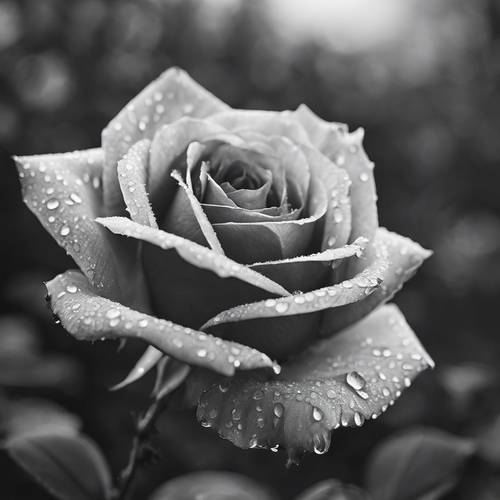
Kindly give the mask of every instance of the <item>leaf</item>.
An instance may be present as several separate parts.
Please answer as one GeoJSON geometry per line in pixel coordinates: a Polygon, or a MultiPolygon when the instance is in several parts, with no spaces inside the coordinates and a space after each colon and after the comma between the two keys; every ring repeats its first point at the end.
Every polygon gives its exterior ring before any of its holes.
{"type": "Polygon", "coordinates": [[[8,440],[5,447],[9,456],[49,492],[60,500],[103,500],[109,497],[111,485],[111,479],[108,467],[101,453],[94,443],[84,436],[66,435],[46,435],[22,436],[8,440]]]}
{"type": "Polygon", "coordinates": [[[158,399],[162,399],[175,390],[184,382],[190,371],[190,367],[185,364],[177,362],[165,357],[158,365],[157,377],[153,394],[158,399]]]}
{"type": "MultiPolygon", "coordinates": [[[[374,293],[360,301],[354,302],[331,311],[326,311],[321,329],[321,336],[328,336],[354,323],[368,314],[378,306],[390,300],[406,281],[412,277],[416,270],[432,253],[410,239],[389,231],[384,228],[378,228],[376,232],[374,246],[382,245],[386,248],[388,264],[385,269],[382,277],[383,283],[374,293]]],[[[376,260],[376,247],[375,255],[371,254],[367,256],[365,251],[359,262],[368,261],[368,263],[376,260]]]]}
{"type": "Polygon", "coordinates": [[[5,316],[0,319],[0,386],[11,387],[50,387],[68,390],[72,390],[81,382],[81,374],[78,364],[69,357],[50,355],[41,352],[40,340],[41,336],[34,325],[24,318],[12,316],[12,317],[5,316]]]}
{"type": "Polygon", "coordinates": [[[141,356],[127,376],[119,383],[113,386],[110,390],[119,390],[143,377],[147,373],[165,356],[163,352],[152,346],[148,346],[143,355],[141,356]]]}
{"type": "Polygon", "coordinates": [[[153,139],[154,134],[164,125],[175,121],[185,116],[202,118],[229,107],[191,79],[187,73],[177,68],[170,68],[138,94],[108,125],[102,132],[102,143],[105,154],[105,166],[103,178],[105,204],[109,210],[108,214],[117,214],[122,205],[122,199],[117,178],[116,165],[132,144],[144,138],[153,139]]]}
{"type": "Polygon", "coordinates": [[[221,472],[210,471],[206,472],[197,472],[189,474],[170,480],[153,493],[149,500],[196,500],[200,499],[207,500],[272,500],[274,497],[262,487],[250,479],[242,475],[228,472],[221,472]]]}
{"type": "Polygon", "coordinates": [[[24,399],[22,400],[9,402],[7,408],[7,418],[2,422],[1,426],[4,434],[9,438],[19,437],[20,436],[51,435],[55,434],[60,435],[76,435],[81,425],[80,419],[53,403],[48,402],[44,400],[32,399],[24,399]]]}
{"type": "Polygon", "coordinates": [[[98,222],[114,233],[145,241],[164,249],[175,249],[182,258],[196,267],[209,270],[223,278],[233,277],[277,295],[291,295],[285,289],[268,278],[222,255],[216,253],[210,249],[186,239],[160,230],[139,225],[128,219],[121,217],[98,218],[98,222]]]}
{"type": "Polygon", "coordinates": [[[144,292],[141,273],[137,266],[134,250],[130,245],[116,245],[116,240],[93,219],[104,214],[101,181],[103,162],[103,150],[97,149],[69,153],[19,157],[15,158],[21,181],[24,201],[57,243],[67,251],[95,287],[105,296],[121,301],[136,300],[144,292]],[[134,294],[130,296],[132,287],[134,294]]]}
{"type": "Polygon", "coordinates": [[[52,308],[66,330],[78,339],[86,340],[139,338],[153,345],[165,353],[181,361],[199,366],[203,366],[227,375],[233,375],[236,369],[277,368],[267,355],[245,346],[233,342],[223,341],[210,335],[138,312],[117,303],[96,295],[86,278],[80,272],[68,271],[47,283],[52,308]]]}
{"type": "Polygon", "coordinates": [[[344,484],[336,479],[327,479],[308,488],[298,496],[295,500],[369,500],[368,494],[355,486],[348,484],[344,484]]]}
{"type": "Polygon", "coordinates": [[[377,448],[369,460],[367,476],[367,489],[373,496],[375,500],[415,500],[424,498],[430,500],[439,498],[454,487],[459,478],[463,463],[474,453],[474,446],[471,441],[457,437],[439,430],[422,428],[417,430],[413,430],[389,439],[377,448]]]}
{"type": "Polygon", "coordinates": [[[211,380],[205,375],[193,376],[189,383],[189,391],[199,395],[197,416],[202,426],[215,428],[220,435],[242,448],[266,448],[285,447],[292,462],[305,451],[314,451],[319,454],[327,452],[330,442],[330,431],[341,426],[361,426],[365,420],[376,418],[389,407],[420,372],[434,365],[395,305],[382,307],[352,327],[331,338],[317,343],[295,359],[283,364],[281,373],[271,378],[259,377],[251,373],[241,374],[231,379],[216,378],[211,380]]]}

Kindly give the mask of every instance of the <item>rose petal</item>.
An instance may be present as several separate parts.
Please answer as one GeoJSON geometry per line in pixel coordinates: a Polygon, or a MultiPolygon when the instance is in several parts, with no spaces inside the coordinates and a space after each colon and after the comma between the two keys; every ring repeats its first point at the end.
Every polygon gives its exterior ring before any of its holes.
{"type": "Polygon", "coordinates": [[[327,452],[330,442],[330,432],[340,426],[361,426],[366,419],[375,419],[391,405],[417,374],[433,363],[395,305],[382,307],[354,326],[334,337],[318,343],[294,360],[284,365],[281,374],[267,380],[247,374],[230,379],[210,378],[199,373],[190,380],[190,392],[199,395],[197,415],[203,427],[214,427],[220,435],[242,448],[271,448],[284,447],[293,462],[305,451],[314,451],[319,454],[327,452]]]}
{"type": "Polygon", "coordinates": [[[143,307],[146,300],[141,270],[137,266],[135,250],[129,245],[124,245],[102,228],[94,219],[103,214],[101,179],[103,164],[103,153],[101,149],[95,149],[70,153],[19,157],[15,158],[19,173],[25,202],[51,236],[68,252],[96,288],[105,296],[143,307]]]}
{"type": "MultiPolygon", "coordinates": [[[[323,154],[347,172],[351,181],[350,194],[350,199],[352,210],[352,222],[351,241],[358,237],[362,236],[372,240],[378,225],[378,217],[376,203],[376,189],[373,174],[373,164],[368,158],[362,146],[363,130],[359,129],[353,133],[349,134],[345,125],[336,123],[329,123],[319,118],[306,106],[302,105],[293,114],[295,118],[307,131],[309,138],[315,147],[320,150],[323,154]]],[[[358,263],[353,263],[354,267],[349,269],[348,275],[352,275],[360,270],[358,263]]]]}
{"type": "MultiPolygon", "coordinates": [[[[214,230],[195,195],[182,179],[179,172],[175,171],[171,175],[179,184],[186,195],[190,205],[190,207],[198,224],[202,233],[212,250],[219,254],[224,255],[224,251],[214,230]]],[[[175,217],[175,210],[173,214],[175,217]]]]}
{"type": "Polygon", "coordinates": [[[307,292],[319,288],[325,284],[332,270],[337,268],[345,259],[355,256],[360,257],[366,245],[367,240],[360,238],[352,244],[343,247],[332,249],[328,249],[322,252],[294,258],[251,264],[250,268],[254,269],[262,274],[279,283],[287,289],[295,292],[307,292]]]}
{"type": "Polygon", "coordinates": [[[360,235],[354,238],[351,233],[351,210],[352,212],[350,193],[351,182],[347,173],[342,169],[337,166],[325,156],[313,148],[302,146],[302,150],[306,157],[309,164],[313,177],[321,181],[327,194],[328,203],[328,207],[324,217],[323,222],[321,249],[323,250],[330,247],[341,247],[349,241],[353,242],[357,238],[366,236],[360,235]]]}
{"type": "Polygon", "coordinates": [[[231,132],[250,131],[255,131],[265,136],[281,136],[286,137],[297,143],[311,144],[307,133],[301,125],[289,111],[277,112],[273,111],[251,110],[241,110],[231,109],[214,114],[207,119],[222,126],[231,132]]]}
{"type": "MultiPolygon", "coordinates": [[[[175,168],[184,173],[186,163],[183,157],[181,162],[176,161],[192,142],[212,139],[220,136],[226,132],[223,128],[205,120],[201,120],[190,118],[183,118],[175,122],[164,126],[155,135],[152,143],[150,157],[150,168],[148,188],[151,194],[150,199],[156,213],[161,221],[168,206],[172,201],[178,184],[171,177],[171,173],[175,168]]],[[[236,140],[233,136],[232,140],[236,140]]]]}
{"type": "Polygon", "coordinates": [[[162,125],[173,122],[184,116],[190,116],[202,118],[229,108],[226,105],[190,78],[188,74],[177,68],[171,68],[150,84],[127,105],[108,125],[103,131],[102,142],[105,153],[105,166],[103,178],[105,204],[111,214],[117,214],[122,205],[122,201],[117,180],[116,165],[132,144],[144,138],[152,139],[155,133],[162,125]]]}
{"type": "Polygon", "coordinates": [[[114,233],[145,241],[160,247],[165,250],[174,248],[180,256],[188,262],[198,268],[210,270],[222,278],[232,277],[243,281],[276,295],[288,296],[289,292],[279,285],[266,277],[219,254],[207,248],[185,239],[156,229],[140,225],[128,219],[121,217],[98,218],[97,221],[114,233]]]}
{"type": "MultiPolygon", "coordinates": [[[[145,139],[138,142],[131,147],[123,158],[118,163],[118,176],[124,200],[128,211],[135,222],[155,228],[158,227],[155,216],[151,208],[146,190],[148,171],[149,152],[151,144],[151,140],[145,139]]],[[[120,389],[130,384],[139,379],[152,369],[156,364],[164,355],[162,352],[151,346],[149,346],[131,371],[123,381],[113,387],[114,391],[120,389]]],[[[142,248],[138,251],[142,252],[142,248]]]]}
{"type": "Polygon", "coordinates": [[[145,139],[138,142],[131,147],[123,158],[118,163],[118,177],[124,201],[132,219],[137,223],[156,228],[158,227],[155,216],[150,205],[146,190],[148,161],[149,157],[149,151],[151,144],[151,140],[145,139]]]}
{"type": "Polygon", "coordinates": [[[108,300],[95,294],[88,281],[80,272],[69,271],[46,283],[53,311],[59,317],[64,328],[78,339],[93,341],[103,339],[139,338],[153,345],[165,353],[180,361],[193,365],[205,367],[231,377],[237,369],[244,370],[277,367],[267,356],[253,349],[231,342],[226,342],[201,332],[177,325],[169,321],[159,319],[128,308],[119,303],[108,300]]]}
{"type": "Polygon", "coordinates": [[[322,328],[321,336],[329,336],[364,317],[378,306],[391,299],[394,295],[413,274],[416,270],[432,253],[411,240],[396,233],[390,232],[384,228],[378,228],[376,235],[376,241],[382,241],[387,248],[389,265],[383,275],[383,283],[379,289],[369,296],[358,302],[343,306],[332,311],[326,311],[322,328]]]}
{"type": "Polygon", "coordinates": [[[239,262],[249,264],[265,260],[276,260],[298,256],[305,254],[310,247],[317,221],[323,217],[326,211],[328,202],[324,188],[316,179],[311,178],[311,195],[308,200],[307,211],[308,216],[294,220],[284,220],[268,222],[256,222],[238,223],[234,222],[218,223],[212,224],[227,254],[239,262]],[[245,245],[240,244],[245,240],[245,245]]]}
{"type": "Polygon", "coordinates": [[[250,223],[263,222],[267,223],[285,221],[296,220],[300,217],[301,210],[297,209],[284,214],[278,207],[274,207],[260,210],[253,210],[243,209],[239,207],[223,206],[203,203],[202,206],[212,224],[219,223],[223,223],[229,221],[236,223],[250,223]]]}
{"type": "Polygon", "coordinates": [[[307,314],[356,302],[377,290],[387,270],[388,264],[388,251],[384,241],[380,240],[375,243],[376,257],[368,267],[351,279],[306,293],[302,293],[291,296],[240,305],[228,310],[223,311],[212,318],[203,325],[202,330],[213,326],[255,319],[307,314]]]}

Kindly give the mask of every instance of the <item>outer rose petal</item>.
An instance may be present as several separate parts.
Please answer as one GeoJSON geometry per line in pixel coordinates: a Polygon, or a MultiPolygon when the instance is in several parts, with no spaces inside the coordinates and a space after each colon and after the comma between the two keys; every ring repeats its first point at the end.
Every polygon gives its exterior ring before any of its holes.
{"type": "Polygon", "coordinates": [[[204,427],[214,427],[220,435],[242,448],[275,448],[279,446],[285,447],[292,461],[306,451],[327,452],[330,442],[330,431],[340,426],[361,426],[366,419],[377,417],[389,407],[418,373],[434,364],[396,307],[392,305],[383,307],[349,329],[334,337],[318,343],[298,358],[283,366],[281,374],[268,380],[245,374],[232,379],[208,378],[203,375],[198,379],[191,379],[191,393],[199,396],[197,416],[204,427]]]}
{"type": "MultiPolygon", "coordinates": [[[[342,124],[326,122],[318,117],[306,106],[302,105],[294,113],[294,117],[307,130],[309,138],[315,147],[347,172],[351,180],[350,199],[352,210],[352,225],[351,240],[361,236],[372,240],[378,225],[378,217],[376,203],[377,198],[373,172],[373,164],[368,158],[362,147],[363,132],[362,128],[349,135],[347,127],[342,124]]],[[[349,270],[349,276],[359,271],[360,266],[356,266],[349,270]]]]}
{"type": "Polygon", "coordinates": [[[108,214],[117,214],[122,206],[122,200],[118,185],[116,171],[116,165],[132,144],[144,138],[152,139],[156,131],[164,124],[173,122],[184,116],[204,117],[230,108],[195,82],[183,71],[177,68],[171,68],[150,84],[127,105],[108,125],[103,131],[102,138],[102,143],[105,153],[105,168],[103,177],[105,205],[108,209],[108,214]]]}
{"type": "Polygon", "coordinates": [[[273,111],[251,110],[240,110],[232,109],[212,115],[209,120],[220,125],[233,132],[246,131],[255,131],[266,136],[270,135],[287,137],[296,143],[311,144],[307,133],[302,126],[289,111],[277,112],[273,111]]]}
{"type": "Polygon", "coordinates": [[[125,245],[107,232],[94,219],[102,215],[104,211],[102,195],[101,180],[103,165],[103,153],[101,149],[96,149],[69,153],[19,157],[15,158],[19,172],[25,202],[55,240],[69,253],[91,282],[104,296],[144,307],[146,298],[141,271],[136,260],[135,245],[125,245]]]}
{"type": "Polygon", "coordinates": [[[66,330],[79,339],[88,340],[132,338],[140,338],[176,359],[193,365],[205,367],[231,377],[236,369],[277,368],[267,356],[253,349],[231,342],[226,342],[201,332],[180,326],[168,321],[155,318],[128,308],[120,304],[96,295],[87,279],[79,272],[69,271],[46,283],[53,311],[59,317],[66,330]]]}
{"type": "MultiPolygon", "coordinates": [[[[378,228],[375,240],[383,241],[388,250],[389,265],[383,277],[383,283],[380,288],[371,295],[358,302],[346,305],[331,311],[326,311],[321,330],[321,336],[329,336],[361,319],[381,304],[391,299],[394,295],[413,274],[416,270],[432,253],[411,240],[396,233],[390,232],[384,228],[378,228]]],[[[372,255],[369,259],[373,259],[372,255]]]]}

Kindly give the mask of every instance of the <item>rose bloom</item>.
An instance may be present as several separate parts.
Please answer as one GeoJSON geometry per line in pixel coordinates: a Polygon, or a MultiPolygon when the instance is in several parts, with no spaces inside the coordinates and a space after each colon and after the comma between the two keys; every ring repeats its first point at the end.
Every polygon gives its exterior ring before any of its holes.
{"type": "Polygon", "coordinates": [[[101,148],[77,152],[16,158],[25,201],[46,229],[71,256],[81,270],[62,273],[47,284],[51,305],[65,329],[77,338],[85,340],[139,338],[150,345],[122,385],[130,383],[159,363],[164,368],[167,357],[176,367],[179,381],[191,370],[183,384],[203,426],[212,428],[241,448],[285,446],[291,461],[309,449],[321,454],[328,450],[331,431],[340,426],[358,426],[386,410],[418,373],[433,363],[395,305],[384,305],[430,253],[412,241],[378,226],[373,166],[362,148],[363,130],[350,133],[345,125],[325,122],[303,105],[294,111],[233,110],[177,69],[169,69],[140,93],[104,128],[101,148]]]}

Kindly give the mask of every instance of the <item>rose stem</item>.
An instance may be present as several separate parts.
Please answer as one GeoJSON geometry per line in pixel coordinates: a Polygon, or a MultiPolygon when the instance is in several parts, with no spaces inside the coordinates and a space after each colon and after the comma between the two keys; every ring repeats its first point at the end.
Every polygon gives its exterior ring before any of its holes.
{"type": "Polygon", "coordinates": [[[141,455],[153,430],[154,425],[156,418],[163,409],[168,398],[159,398],[155,397],[148,409],[144,413],[138,417],[135,427],[136,429],[131,448],[127,464],[119,475],[116,485],[111,495],[111,500],[121,500],[125,499],[130,486],[136,473],[141,455]]]}

